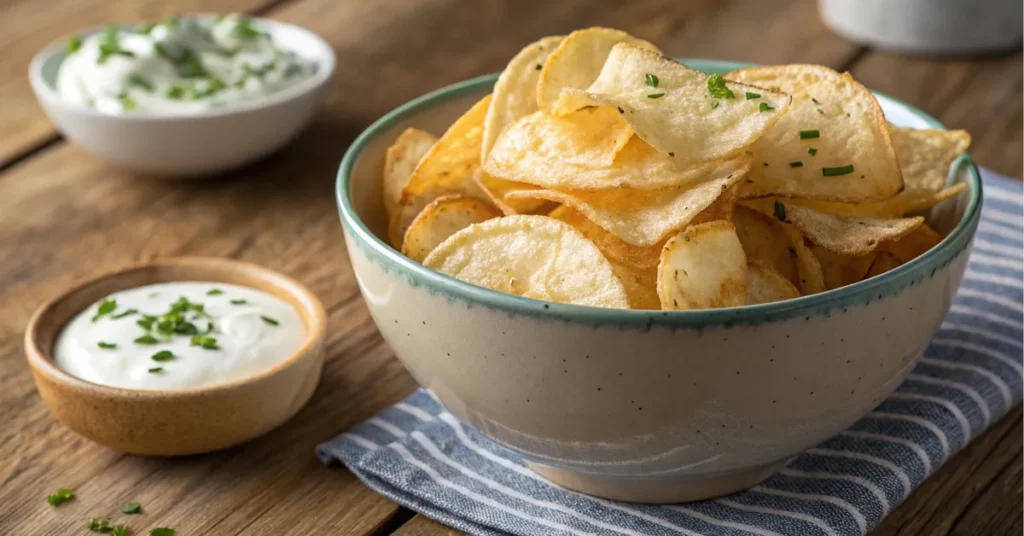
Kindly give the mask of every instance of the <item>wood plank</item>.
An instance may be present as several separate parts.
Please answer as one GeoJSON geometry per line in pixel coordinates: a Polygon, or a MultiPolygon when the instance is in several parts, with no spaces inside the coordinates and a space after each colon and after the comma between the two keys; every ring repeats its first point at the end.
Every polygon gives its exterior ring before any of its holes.
{"type": "Polygon", "coordinates": [[[463,534],[462,532],[451,528],[425,517],[421,515],[417,515],[398,530],[393,533],[393,536],[457,536],[463,534]]]}
{"type": "Polygon", "coordinates": [[[15,158],[57,135],[55,130],[37,103],[28,81],[28,67],[33,56],[48,43],[86,28],[115,22],[126,23],[160,20],[175,14],[201,12],[257,11],[274,3],[274,0],[121,0],[114,1],[94,0],[59,0],[42,2],[31,0],[9,0],[0,7],[0,48],[4,53],[0,58],[0,101],[3,105],[3,120],[0,124],[0,169],[15,158]]]}

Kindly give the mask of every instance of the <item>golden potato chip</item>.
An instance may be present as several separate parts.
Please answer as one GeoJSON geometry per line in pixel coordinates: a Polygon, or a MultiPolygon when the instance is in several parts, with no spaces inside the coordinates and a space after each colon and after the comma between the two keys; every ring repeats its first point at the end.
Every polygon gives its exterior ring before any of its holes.
{"type": "Polygon", "coordinates": [[[626,292],[631,309],[642,310],[657,310],[661,309],[659,297],[657,291],[657,268],[653,268],[644,270],[610,261],[616,275],[620,280],[626,292]]]}
{"type": "Polygon", "coordinates": [[[780,222],[745,206],[737,206],[732,218],[738,237],[749,260],[767,265],[795,285],[799,283],[799,276],[797,268],[796,252],[780,222]]]}
{"type": "Polygon", "coordinates": [[[549,217],[516,215],[493,219],[467,227],[451,236],[430,253],[423,262],[424,266],[469,283],[520,296],[556,302],[599,307],[628,308],[629,302],[624,288],[611,265],[594,244],[569,225],[549,217]]]}
{"type": "Polygon", "coordinates": [[[796,205],[785,205],[785,213],[786,221],[795,225],[809,241],[833,252],[849,256],[864,255],[876,249],[881,243],[895,240],[911,232],[923,223],[924,218],[920,217],[893,219],[883,219],[871,217],[851,217],[839,216],[796,205]]]}
{"type": "Polygon", "coordinates": [[[508,64],[502,72],[494,86],[491,103],[485,119],[480,161],[484,163],[491,148],[504,128],[520,118],[537,111],[537,84],[540,74],[540,68],[565,36],[549,36],[541,39],[523,48],[508,64]]]}
{"type": "Polygon", "coordinates": [[[878,251],[873,251],[863,255],[851,256],[838,254],[816,245],[811,245],[811,249],[819,261],[824,278],[825,286],[827,290],[838,288],[857,282],[863,279],[878,255],[878,251]]]}
{"type": "Polygon", "coordinates": [[[542,67],[536,89],[536,98],[539,109],[551,114],[564,88],[586,89],[598,77],[612,48],[619,43],[629,43],[642,48],[656,52],[660,52],[656,46],[644,40],[636,38],[620,30],[596,27],[573,31],[547,59],[542,67]]]}
{"type": "Polygon", "coordinates": [[[784,115],[790,103],[788,95],[736,83],[727,83],[719,77],[711,77],[649,50],[626,44],[619,44],[613,48],[600,75],[586,91],[566,90],[566,96],[582,95],[571,108],[592,104],[608,106],[616,109],[640,138],[660,152],[674,159],[679,167],[685,167],[736,156],[748,147],[784,115]],[[771,109],[766,112],[758,111],[763,105],[771,109]],[[727,91],[732,97],[724,96],[727,91]]]}
{"type": "Polygon", "coordinates": [[[660,242],[652,246],[644,247],[634,245],[624,241],[591,221],[580,212],[564,205],[552,211],[548,216],[565,222],[572,226],[582,233],[588,240],[592,241],[611,262],[621,264],[642,270],[655,269],[660,261],[660,257],[664,242],[660,242]]]}
{"type": "Polygon", "coordinates": [[[737,202],[741,180],[736,180],[723,190],[721,194],[709,205],[702,210],[690,220],[689,224],[694,225],[716,220],[732,221],[737,202]]]}
{"type": "Polygon", "coordinates": [[[747,304],[760,304],[786,300],[799,297],[800,293],[790,280],[780,274],[767,264],[758,260],[749,260],[748,265],[747,290],[747,304]]]}
{"type": "Polygon", "coordinates": [[[880,249],[894,256],[901,264],[906,263],[921,255],[941,242],[942,238],[939,234],[926,224],[922,224],[912,232],[895,241],[887,242],[881,245],[880,249]]]}
{"type": "Polygon", "coordinates": [[[488,174],[483,169],[479,169],[474,172],[473,179],[494,205],[506,215],[538,213],[552,203],[542,199],[507,199],[507,194],[512,191],[529,190],[536,189],[536,186],[518,183],[496,178],[488,174]]]}
{"type": "Polygon", "coordinates": [[[563,191],[544,189],[509,192],[508,198],[538,198],[551,200],[571,207],[584,214],[588,219],[626,242],[638,246],[654,246],[689,223],[695,216],[713,203],[749,169],[749,159],[743,157],[720,163],[714,171],[697,184],[682,188],[667,188],[659,190],[636,190],[627,188],[608,192],[563,191]]]}
{"type": "Polygon", "coordinates": [[[658,284],[657,289],[663,310],[683,310],[717,308],[744,305],[747,301],[747,283],[748,271],[747,260],[732,223],[723,221],[714,221],[688,227],[668,241],[663,249],[658,269],[658,284]]]}
{"type": "Polygon", "coordinates": [[[900,261],[892,254],[883,251],[878,253],[878,254],[866,273],[865,278],[868,278],[880,275],[901,265],[900,261]]]}
{"type": "Polygon", "coordinates": [[[411,224],[405,234],[401,250],[403,254],[420,264],[432,250],[454,233],[470,225],[501,216],[500,212],[479,199],[464,197],[455,195],[438,197],[421,211],[411,224]]]}
{"type": "Polygon", "coordinates": [[[787,65],[744,69],[727,74],[725,78],[788,93],[794,98],[789,110],[760,138],[753,144],[754,162],[750,176],[743,189],[743,197],[779,196],[849,202],[879,201],[897,194],[903,187],[900,170],[882,111],[873,95],[847,73],[840,74],[825,67],[810,65],[787,65]]]}
{"type": "Polygon", "coordinates": [[[823,292],[826,288],[822,268],[818,259],[807,245],[803,233],[786,218],[786,209],[790,206],[769,198],[763,199],[743,200],[740,205],[752,209],[777,221],[788,238],[796,264],[798,280],[795,285],[800,289],[802,295],[808,295],[823,292]],[[775,209],[781,204],[780,211],[775,209]]]}
{"type": "Polygon", "coordinates": [[[415,168],[423,157],[437,141],[437,137],[427,132],[413,128],[407,128],[397,139],[393,145],[387,150],[382,180],[384,206],[389,217],[394,214],[400,201],[403,188],[410,178],[415,168]]]}

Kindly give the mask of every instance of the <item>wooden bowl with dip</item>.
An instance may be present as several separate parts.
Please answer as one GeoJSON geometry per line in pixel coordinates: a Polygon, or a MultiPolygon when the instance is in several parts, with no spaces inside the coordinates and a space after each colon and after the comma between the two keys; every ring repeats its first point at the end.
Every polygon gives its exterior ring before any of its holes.
{"type": "Polygon", "coordinates": [[[310,399],[319,380],[323,361],[326,314],[319,300],[305,287],[288,277],[256,265],[224,259],[184,258],[160,260],[110,273],[78,285],[41,306],[30,319],[25,334],[26,355],[41,397],[57,419],[79,434],[104,445],[129,453],[166,456],[196,454],[232,447],[266,433],[290,419],[310,399]],[[288,341],[293,350],[279,351],[272,346],[278,329],[293,329],[288,341]],[[157,292],[141,296],[131,290],[166,283],[193,283],[189,285],[164,286],[169,297],[157,292]],[[122,305],[98,307],[110,298],[122,298],[122,305]],[[263,303],[282,315],[271,317],[259,308],[263,303]],[[133,306],[151,298],[153,310],[133,306]],[[199,284],[203,285],[205,299],[195,297],[199,284]],[[166,300],[180,295],[168,309],[166,300]],[[118,342],[93,341],[91,336],[118,342]]]}

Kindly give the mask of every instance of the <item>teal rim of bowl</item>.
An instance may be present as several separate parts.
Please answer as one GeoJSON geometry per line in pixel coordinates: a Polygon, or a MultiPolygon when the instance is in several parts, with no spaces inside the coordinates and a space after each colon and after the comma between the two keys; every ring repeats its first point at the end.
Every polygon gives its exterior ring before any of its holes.
{"type": "MultiPolygon", "coordinates": [[[[356,138],[343,157],[337,176],[336,193],[340,219],[350,238],[386,271],[394,271],[403,276],[414,286],[424,286],[430,293],[444,295],[449,301],[460,300],[470,306],[478,305],[510,314],[598,326],[609,325],[649,329],[653,326],[686,327],[728,326],[734,324],[757,324],[804,316],[816,316],[852,306],[870,304],[873,299],[880,299],[897,293],[917,282],[934,275],[967,248],[977,226],[982,200],[981,177],[974,162],[966,152],[952,164],[950,174],[966,166],[970,184],[970,198],[963,216],[954,228],[939,244],[913,260],[881,275],[839,288],[794,299],[764,304],[716,309],[677,311],[614,309],[550,302],[517,296],[464,282],[429,269],[401,254],[370,231],[354,210],[349,196],[351,172],[364,148],[381,132],[387,130],[410,114],[432,106],[436,103],[471,93],[483,93],[495,84],[499,73],[492,73],[450,85],[413,99],[386,114],[372,124],[356,138]]],[[[755,65],[747,63],[696,59],[678,59],[693,69],[711,73],[722,73],[755,65]]],[[[935,129],[946,129],[939,121],[917,108],[875,91],[879,96],[899,104],[935,129]]]]}

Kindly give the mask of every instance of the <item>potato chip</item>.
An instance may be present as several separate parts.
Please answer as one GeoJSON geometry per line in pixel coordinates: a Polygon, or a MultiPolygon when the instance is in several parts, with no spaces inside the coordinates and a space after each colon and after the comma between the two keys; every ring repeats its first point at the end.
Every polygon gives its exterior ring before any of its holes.
{"type": "Polygon", "coordinates": [[[785,210],[790,205],[782,205],[782,210],[776,213],[774,200],[768,199],[743,200],[740,205],[749,208],[776,220],[788,238],[795,259],[798,279],[796,285],[800,290],[802,295],[808,295],[823,292],[826,288],[822,268],[818,259],[807,245],[803,233],[795,226],[787,220],[785,210]]]}
{"type": "Polygon", "coordinates": [[[738,237],[749,260],[767,265],[795,285],[799,283],[799,275],[797,269],[796,252],[780,222],[745,206],[737,206],[732,219],[735,226],[738,237]]]}
{"type": "Polygon", "coordinates": [[[491,148],[504,128],[520,118],[537,111],[537,83],[541,73],[538,67],[542,65],[563,40],[565,36],[549,36],[541,39],[523,48],[508,64],[502,72],[494,86],[491,103],[485,119],[480,161],[484,163],[491,148]]]}
{"type": "Polygon", "coordinates": [[[942,238],[938,233],[926,224],[922,224],[912,232],[895,241],[883,243],[880,249],[894,256],[901,264],[906,263],[921,255],[941,242],[942,238]]]}
{"type": "Polygon", "coordinates": [[[611,265],[594,244],[566,223],[548,217],[516,215],[493,219],[467,227],[451,236],[430,253],[423,262],[424,266],[469,283],[520,296],[569,304],[616,308],[629,308],[629,302],[624,288],[611,265]]]}
{"type": "Polygon", "coordinates": [[[880,275],[901,265],[900,261],[892,254],[883,251],[878,254],[866,273],[865,278],[868,278],[880,275]]]}
{"type": "Polygon", "coordinates": [[[686,225],[703,210],[714,203],[731,185],[738,181],[749,168],[749,160],[744,157],[719,164],[713,172],[697,184],[683,188],[667,188],[659,190],[646,190],[622,189],[609,192],[562,191],[545,189],[519,191],[509,193],[508,198],[538,198],[551,200],[571,207],[581,212],[593,222],[626,242],[638,246],[652,246],[659,243],[686,225]]]}
{"type": "Polygon", "coordinates": [[[709,205],[702,210],[690,220],[689,224],[694,225],[716,220],[732,221],[738,198],[741,180],[736,180],[723,190],[721,194],[709,205]]]}
{"type": "Polygon", "coordinates": [[[911,232],[923,223],[924,218],[920,217],[893,219],[884,219],[869,217],[850,217],[838,216],[795,205],[785,205],[786,221],[795,225],[808,240],[817,245],[836,253],[849,256],[864,255],[874,250],[883,242],[895,240],[911,232]]]}
{"type": "Polygon", "coordinates": [[[810,65],[788,65],[744,69],[727,74],[726,78],[787,93],[794,97],[787,113],[753,144],[754,164],[748,181],[743,188],[743,197],[779,196],[849,202],[879,201],[897,194],[903,187],[900,170],[882,111],[873,95],[847,73],[840,74],[825,67],[810,65]]]}
{"type": "Polygon", "coordinates": [[[583,92],[566,91],[566,96],[582,95],[570,109],[590,104],[609,106],[617,110],[640,138],[660,152],[674,159],[681,168],[736,156],[749,146],[784,115],[790,103],[789,95],[735,83],[709,84],[709,76],[654,52],[626,44],[614,46],[597,80],[583,92]],[[732,98],[712,95],[711,85],[718,92],[730,91],[732,98]],[[766,105],[771,109],[767,114],[758,110],[766,105]]]}
{"type": "Polygon", "coordinates": [[[637,246],[626,242],[591,221],[579,211],[563,205],[550,212],[549,217],[564,221],[582,233],[588,240],[592,241],[611,262],[621,264],[643,270],[657,268],[664,242],[660,242],[652,246],[647,247],[637,246]]]}
{"type": "Polygon", "coordinates": [[[416,217],[407,230],[402,245],[401,252],[413,260],[421,263],[433,249],[453,234],[470,225],[501,216],[499,211],[479,199],[456,196],[443,196],[434,200],[416,217]]]}
{"type": "Polygon", "coordinates": [[[623,31],[598,27],[594,27],[572,32],[547,59],[542,67],[536,89],[536,96],[538,108],[550,114],[553,110],[564,88],[586,89],[598,78],[609,54],[617,43],[629,43],[642,48],[656,52],[660,52],[656,46],[644,40],[636,38],[623,31]]]}
{"type": "Polygon", "coordinates": [[[479,169],[474,172],[473,179],[494,205],[506,215],[525,214],[536,214],[552,203],[542,199],[508,199],[507,194],[512,191],[529,190],[537,189],[536,186],[518,183],[496,178],[488,174],[483,169],[479,169]]]}
{"type": "Polygon", "coordinates": [[[717,308],[744,305],[747,301],[747,260],[732,223],[723,221],[715,221],[688,227],[668,241],[663,249],[658,270],[658,292],[663,310],[683,310],[717,308]]]}
{"type": "Polygon", "coordinates": [[[761,304],[797,298],[800,294],[796,287],[787,278],[780,274],[767,264],[758,260],[749,260],[748,265],[747,288],[747,304],[761,304]]]}
{"type": "Polygon", "coordinates": [[[427,132],[413,128],[407,128],[397,139],[393,145],[387,150],[382,180],[384,206],[389,217],[394,214],[400,201],[403,188],[410,178],[415,168],[423,157],[437,141],[437,137],[427,132]]]}
{"type": "Polygon", "coordinates": [[[848,285],[864,279],[869,269],[879,254],[877,250],[863,255],[851,256],[837,254],[819,246],[812,245],[811,249],[819,261],[823,275],[826,289],[830,290],[848,285]]]}

